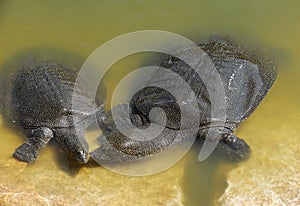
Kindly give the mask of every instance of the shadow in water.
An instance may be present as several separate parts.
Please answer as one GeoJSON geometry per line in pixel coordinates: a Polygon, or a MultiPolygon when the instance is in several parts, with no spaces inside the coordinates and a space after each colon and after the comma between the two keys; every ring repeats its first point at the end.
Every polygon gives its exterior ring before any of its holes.
{"type": "Polygon", "coordinates": [[[205,206],[218,205],[217,200],[224,192],[227,186],[226,177],[228,172],[233,169],[238,165],[238,164],[227,161],[218,154],[213,153],[209,158],[202,162],[198,161],[198,157],[201,147],[201,145],[197,140],[189,153],[185,158],[184,173],[181,183],[181,187],[184,194],[184,205],[191,206],[205,206]]]}

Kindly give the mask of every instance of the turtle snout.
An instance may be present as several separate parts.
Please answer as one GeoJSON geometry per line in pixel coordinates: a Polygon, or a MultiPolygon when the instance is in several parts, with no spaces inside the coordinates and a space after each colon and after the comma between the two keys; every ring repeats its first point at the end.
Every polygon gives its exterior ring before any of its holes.
{"type": "Polygon", "coordinates": [[[87,163],[89,158],[89,156],[88,152],[82,149],[83,150],[78,150],[78,153],[77,151],[75,157],[76,161],[84,163],[87,163]]]}

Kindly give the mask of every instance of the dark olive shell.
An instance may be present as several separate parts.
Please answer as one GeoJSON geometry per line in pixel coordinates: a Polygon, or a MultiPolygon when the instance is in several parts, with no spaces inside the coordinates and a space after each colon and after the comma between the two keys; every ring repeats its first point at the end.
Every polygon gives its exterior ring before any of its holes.
{"type": "Polygon", "coordinates": [[[52,61],[43,61],[41,62],[36,62],[25,65],[21,70],[11,76],[8,90],[4,101],[5,115],[16,124],[25,128],[42,127],[40,126],[51,127],[69,127],[84,119],[92,113],[95,109],[95,101],[90,93],[86,84],[82,79],[78,81],[79,85],[74,89],[77,76],[76,72],[61,64],[56,63],[52,61]],[[79,105],[74,111],[72,108],[72,97],[74,91],[75,102],[79,105]]]}
{"type": "MultiPolygon", "coordinates": [[[[277,69],[273,61],[246,48],[242,48],[239,44],[225,37],[215,36],[206,41],[199,44],[200,48],[208,55],[219,73],[224,85],[226,104],[226,124],[230,129],[234,129],[237,125],[251,114],[260,103],[272,86],[277,76],[277,69]]],[[[171,97],[167,90],[162,89],[158,89],[154,87],[146,87],[135,94],[131,100],[130,105],[133,112],[141,116],[148,118],[149,111],[154,107],[161,107],[169,118],[167,123],[167,127],[175,129],[179,129],[180,125],[180,111],[175,98],[171,97]]],[[[171,56],[166,56],[162,58],[160,66],[177,73],[187,82],[196,95],[200,113],[200,127],[212,123],[217,120],[211,118],[211,104],[208,92],[204,83],[199,75],[188,65],[179,59],[171,56]]],[[[154,75],[148,84],[155,82],[170,82],[169,86],[175,91],[182,92],[182,85],[178,84],[176,79],[171,79],[163,72],[154,75]]],[[[175,52],[184,55],[188,53],[188,58],[195,62],[200,60],[192,56],[194,52],[188,52],[189,48],[175,52]]],[[[192,110],[189,115],[193,115],[192,110]]],[[[188,101],[184,99],[180,101],[188,101]]],[[[152,122],[158,123],[152,120],[152,122]]]]}

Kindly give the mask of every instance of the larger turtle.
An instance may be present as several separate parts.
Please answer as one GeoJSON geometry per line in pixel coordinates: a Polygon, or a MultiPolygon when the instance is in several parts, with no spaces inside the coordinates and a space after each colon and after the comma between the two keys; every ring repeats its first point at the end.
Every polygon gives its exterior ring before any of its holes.
{"type": "MultiPolygon", "coordinates": [[[[32,162],[37,159],[40,149],[45,145],[53,138],[58,142],[67,155],[69,159],[81,162],[88,162],[88,145],[84,137],[84,130],[92,115],[97,111],[101,110],[102,105],[96,110],[95,100],[89,91],[88,87],[83,79],[79,79],[77,87],[75,84],[77,76],[74,68],[71,69],[64,65],[53,61],[37,61],[25,65],[16,74],[12,74],[10,80],[3,103],[3,113],[5,117],[13,122],[22,129],[28,140],[17,148],[13,155],[16,159],[26,162],[32,162]],[[72,103],[79,104],[73,110],[72,103]]],[[[101,104],[105,98],[101,97],[101,104]]]]}
{"type": "MultiPolygon", "coordinates": [[[[200,48],[210,57],[222,80],[225,92],[226,103],[225,107],[226,113],[226,119],[224,123],[220,124],[219,120],[211,118],[211,108],[212,104],[206,86],[200,76],[188,65],[179,59],[168,55],[163,57],[159,65],[178,74],[187,82],[194,92],[197,98],[198,108],[200,112],[198,138],[203,142],[206,138],[209,127],[221,137],[217,145],[217,150],[221,151],[228,159],[235,160],[239,160],[246,159],[250,153],[250,148],[244,140],[239,138],[233,133],[237,126],[251,114],[257,107],[268,92],[276,79],[277,73],[277,68],[271,58],[266,58],[256,52],[252,51],[227,37],[219,36],[214,36],[199,44],[200,48]]],[[[113,125],[111,115],[108,115],[107,123],[103,122],[99,124],[107,131],[106,135],[107,141],[115,147],[118,151],[135,157],[142,157],[159,152],[167,148],[175,142],[174,136],[170,135],[170,131],[182,129],[180,123],[180,111],[177,100],[165,89],[149,86],[137,92],[130,101],[131,119],[136,126],[145,127],[150,123],[161,124],[160,118],[149,118],[149,113],[153,107],[160,107],[165,111],[168,118],[165,129],[160,136],[150,141],[138,141],[125,136],[113,125]]],[[[164,71],[153,76],[149,83],[164,81],[167,82],[172,82],[169,86],[181,93],[182,85],[176,83],[176,79],[171,79],[164,71]]],[[[109,157],[109,151],[104,144],[103,150],[100,145],[100,148],[91,154],[95,159],[104,160],[109,157]]],[[[175,52],[186,56],[194,62],[198,62],[200,60],[193,56],[192,48],[185,48],[175,52]]],[[[180,101],[187,101],[190,99],[183,99],[180,101]]],[[[125,155],[124,160],[129,157],[125,155]]],[[[113,150],[111,153],[117,153],[113,150]]],[[[189,115],[193,115],[192,111],[189,115]]]]}

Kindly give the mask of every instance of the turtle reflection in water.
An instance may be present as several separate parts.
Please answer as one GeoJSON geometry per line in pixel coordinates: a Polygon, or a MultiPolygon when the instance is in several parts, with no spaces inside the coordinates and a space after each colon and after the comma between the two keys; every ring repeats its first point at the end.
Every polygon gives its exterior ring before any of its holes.
{"type": "MultiPolygon", "coordinates": [[[[199,127],[197,137],[204,143],[209,128],[216,132],[220,138],[216,148],[225,157],[233,161],[239,161],[247,158],[250,153],[250,148],[244,140],[239,138],[233,133],[237,126],[253,112],[268,92],[276,79],[277,73],[277,69],[272,60],[264,57],[256,52],[244,48],[236,42],[227,37],[218,36],[214,36],[198,45],[209,56],[218,72],[224,85],[226,103],[225,107],[226,111],[226,119],[225,124],[220,125],[218,120],[211,118],[211,104],[208,92],[204,83],[194,70],[185,63],[177,58],[169,56],[164,56],[159,66],[166,68],[180,75],[189,85],[195,93],[200,112],[199,127]]],[[[174,136],[168,135],[170,131],[182,129],[180,126],[181,115],[178,103],[174,97],[166,90],[157,87],[149,86],[138,91],[133,97],[130,102],[130,118],[133,124],[138,127],[144,128],[151,123],[155,123],[161,125],[160,118],[150,118],[149,113],[152,108],[159,107],[164,110],[167,118],[166,128],[158,137],[148,141],[141,141],[133,139],[127,137],[118,130],[114,124],[111,113],[109,111],[106,121],[98,123],[103,129],[107,142],[90,155],[99,162],[122,161],[129,159],[136,159],[158,153],[177,142],[174,136]],[[111,144],[115,148],[123,153],[113,151],[107,144],[111,144]],[[117,155],[120,157],[113,157],[117,155]]],[[[177,79],[172,79],[163,72],[154,75],[150,80],[149,85],[154,82],[165,81],[173,82],[169,87],[175,87],[175,91],[181,92],[182,85],[173,84],[177,79]]],[[[193,54],[192,52],[186,52],[190,49],[187,48],[176,52],[184,56],[193,54]]],[[[189,55],[188,58],[195,62],[200,61],[189,55]]],[[[193,110],[189,114],[193,115],[193,110]]]]}
{"type": "MultiPolygon", "coordinates": [[[[76,72],[68,68],[64,65],[56,63],[52,61],[41,61],[24,65],[22,69],[16,73],[11,75],[6,93],[2,102],[2,107],[4,116],[21,128],[28,139],[24,144],[17,148],[13,155],[16,159],[26,162],[32,162],[37,159],[40,149],[45,145],[53,138],[57,141],[66,153],[69,159],[79,162],[87,162],[89,157],[88,150],[88,145],[84,137],[84,130],[87,124],[95,112],[100,110],[104,107],[100,106],[96,111],[95,101],[84,80],[80,78],[78,89],[74,90],[77,76],[76,72]],[[73,93],[75,98],[73,102],[77,100],[81,108],[73,112],[72,105],[72,97],[73,93]]],[[[101,98],[103,104],[104,97],[101,98]]]]}

